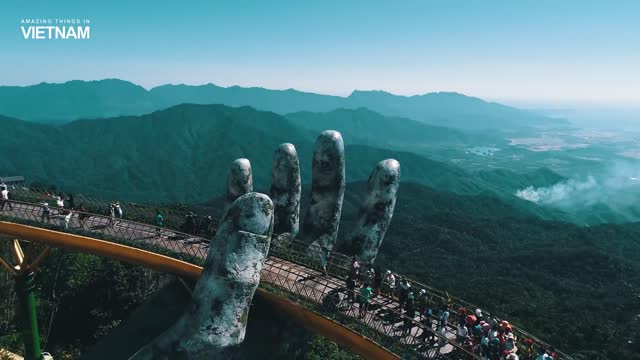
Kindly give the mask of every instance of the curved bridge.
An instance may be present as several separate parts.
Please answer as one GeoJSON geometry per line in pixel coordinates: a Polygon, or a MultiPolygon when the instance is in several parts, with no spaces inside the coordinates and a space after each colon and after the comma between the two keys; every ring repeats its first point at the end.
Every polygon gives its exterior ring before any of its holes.
{"type": "MultiPolygon", "coordinates": [[[[386,359],[401,358],[460,359],[481,359],[464,346],[456,341],[455,330],[459,319],[453,310],[443,335],[437,332],[437,320],[405,316],[396,300],[381,295],[372,299],[370,308],[359,318],[359,308],[349,302],[344,279],[350,268],[349,257],[332,252],[327,268],[328,275],[322,274],[320,263],[307,257],[301,244],[274,236],[268,257],[262,271],[259,295],[311,329],[347,347],[366,358],[386,359]]],[[[35,203],[12,201],[13,209],[5,208],[0,214],[0,234],[68,249],[112,258],[189,278],[198,278],[208,251],[209,239],[144,223],[117,219],[93,213],[74,211],[70,216],[62,209],[52,208],[51,216],[43,216],[40,205],[35,203]]],[[[474,306],[438,290],[412,281],[414,290],[423,288],[428,291],[432,303],[449,303],[452,309],[463,307],[475,310],[474,306]]],[[[521,339],[534,337],[515,327],[513,332],[521,339]]],[[[537,346],[549,348],[547,344],[535,338],[537,346]]],[[[572,359],[564,354],[560,354],[561,359],[572,359]]]]}

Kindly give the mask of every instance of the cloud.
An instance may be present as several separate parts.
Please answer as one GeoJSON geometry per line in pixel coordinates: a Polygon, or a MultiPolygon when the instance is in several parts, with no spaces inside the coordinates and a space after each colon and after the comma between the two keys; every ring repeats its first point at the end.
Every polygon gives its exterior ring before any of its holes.
{"type": "Polygon", "coordinates": [[[578,208],[600,204],[604,204],[611,208],[636,207],[640,204],[640,167],[637,163],[617,162],[597,175],[590,175],[585,178],[576,178],[561,182],[548,187],[533,188],[532,186],[516,191],[515,195],[523,199],[543,205],[555,206],[567,210],[579,210],[578,208]]]}

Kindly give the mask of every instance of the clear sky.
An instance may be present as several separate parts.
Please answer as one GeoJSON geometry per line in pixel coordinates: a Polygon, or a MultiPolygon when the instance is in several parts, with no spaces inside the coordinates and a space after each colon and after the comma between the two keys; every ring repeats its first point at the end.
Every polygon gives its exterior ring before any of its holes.
{"type": "Polygon", "coordinates": [[[640,0],[383,0],[290,0],[209,0],[203,1],[117,0],[85,1],[59,0],[1,0],[0,5],[0,85],[20,85],[81,79],[122,78],[147,87],[170,83],[258,86],[276,89],[293,89],[346,96],[354,89],[380,89],[407,95],[438,91],[455,91],[484,98],[522,103],[573,103],[640,104],[640,0]],[[91,40],[24,40],[20,28],[20,20],[26,18],[87,18],[91,20],[91,40]]]}

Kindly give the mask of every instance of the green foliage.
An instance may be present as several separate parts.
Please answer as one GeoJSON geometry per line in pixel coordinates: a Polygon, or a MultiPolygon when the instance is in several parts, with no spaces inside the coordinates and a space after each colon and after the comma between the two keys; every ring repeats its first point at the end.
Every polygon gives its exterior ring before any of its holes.
{"type": "Polygon", "coordinates": [[[328,359],[345,360],[352,360],[361,359],[360,357],[340,347],[335,343],[320,336],[314,336],[311,342],[310,341],[305,349],[304,359],[311,360],[324,360],[328,359]]]}
{"type": "MultiPolygon", "coordinates": [[[[640,313],[640,302],[637,295],[640,289],[640,223],[583,227],[567,223],[541,220],[491,197],[457,195],[434,191],[415,184],[404,184],[400,187],[394,216],[377,261],[384,269],[389,268],[441,289],[499,315],[564,351],[587,358],[640,359],[639,335],[640,328],[636,315],[640,313]]],[[[351,186],[340,229],[350,230],[357,206],[363,200],[364,184],[351,186]]]]}
{"type": "MultiPolygon", "coordinates": [[[[127,318],[129,313],[155,291],[167,282],[168,275],[159,274],[146,269],[95,256],[54,249],[36,275],[36,289],[38,321],[43,340],[46,344],[45,351],[51,352],[55,358],[77,358],[78,354],[114,328],[122,321],[127,318]]],[[[0,331],[0,344],[12,350],[22,348],[19,331],[14,327],[0,331]]],[[[15,323],[15,314],[7,314],[8,320],[15,323]]],[[[10,292],[2,297],[11,296],[10,292]]]]}

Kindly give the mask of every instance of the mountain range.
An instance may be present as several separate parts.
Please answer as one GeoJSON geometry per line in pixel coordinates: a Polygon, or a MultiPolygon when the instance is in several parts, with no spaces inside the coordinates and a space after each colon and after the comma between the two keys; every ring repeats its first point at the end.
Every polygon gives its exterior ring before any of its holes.
{"type": "Polygon", "coordinates": [[[272,111],[281,114],[304,111],[327,112],[342,108],[353,109],[364,107],[388,116],[398,116],[436,125],[466,129],[500,129],[559,126],[568,124],[563,120],[553,119],[542,115],[455,93],[439,92],[413,96],[401,96],[382,91],[355,91],[348,97],[315,94],[293,90],[273,90],[261,88],[223,87],[210,84],[196,86],[186,85],[164,85],[147,90],[142,87],[126,81],[115,79],[94,81],[71,81],[59,84],[45,83],[29,86],[0,86],[0,114],[21,119],[46,123],[63,123],[79,119],[140,115],[183,103],[210,104],[223,104],[231,106],[250,106],[260,110],[272,111]]]}
{"type": "MultiPolygon", "coordinates": [[[[57,124],[47,124],[0,116],[0,169],[9,174],[24,175],[28,181],[54,184],[64,191],[85,192],[109,199],[148,202],[183,202],[215,205],[223,193],[228,167],[235,158],[244,157],[251,159],[256,190],[264,192],[270,186],[272,153],[278,144],[289,141],[295,144],[300,157],[303,185],[303,201],[307,201],[313,145],[319,131],[332,127],[341,131],[345,139],[347,186],[340,236],[346,236],[364,197],[365,182],[376,163],[387,158],[397,158],[403,167],[395,215],[380,253],[378,264],[407,274],[506,315],[510,319],[557,345],[582,356],[576,359],[634,358],[638,351],[637,344],[629,341],[640,335],[635,315],[640,309],[637,302],[640,229],[637,224],[581,226],[567,222],[577,220],[571,215],[520,199],[513,192],[528,186],[547,187],[565,179],[545,168],[522,174],[503,169],[470,172],[448,162],[436,161],[414,151],[430,144],[460,147],[475,140],[476,132],[431,125],[408,117],[382,115],[366,108],[335,109],[325,113],[309,110],[279,114],[246,106],[235,107],[211,104],[181,104],[146,114],[79,120],[57,124]]],[[[109,100],[101,100],[104,104],[125,101],[127,94],[121,93],[109,100]]],[[[71,102],[68,107],[90,111],[89,107],[71,102]]],[[[103,96],[84,92],[86,99],[103,96]]],[[[42,111],[33,106],[20,111],[42,111]]],[[[145,104],[132,98],[130,104],[145,104]]]]}
{"type": "MultiPolygon", "coordinates": [[[[32,182],[48,183],[75,192],[88,192],[115,199],[154,202],[203,202],[222,194],[229,165],[236,158],[245,157],[251,160],[256,189],[266,190],[270,183],[271,153],[281,142],[295,143],[301,162],[303,183],[310,183],[310,158],[315,140],[322,126],[312,130],[299,124],[305,121],[247,107],[234,108],[222,105],[183,104],[145,115],[92,120],[81,120],[61,125],[40,124],[0,116],[4,131],[0,133],[0,152],[13,155],[20,148],[20,156],[0,157],[0,168],[7,173],[24,175],[32,182]]],[[[387,141],[401,141],[402,133],[399,128],[393,136],[394,121],[413,122],[404,118],[391,121],[389,136],[380,141],[365,141],[366,146],[350,136],[360,133],[363,139],[377,137],[376,131],[385,132],[380,115],[364,113],[373,120],[371,132],[360,132],[367,127],[362,121],[338,129],[345,129],[347,181],[365,181],[376,164],[385,158],[394,158],[402,163],[402,181],[415,182],[438,190],[472,195],[488,192],[542,217],[567,219],[563,213],[543,208],[514,196],[516,190],[525,186],[547,186],[562,178],[552,172],[541,170],[526,174],[519,174],[506,170],[491,176],[492,172],[478,174],[407,151],[394,151],[386,147],[387,141]]],[[[415,139],[428,138],[433,129],[462,137],[459,133],[414,122],[415,128],[408,127],[408,133],[415,132],[415,139]]],[[[343,110],[339,113],[360,113],[367,110],[343,110]]]]}

